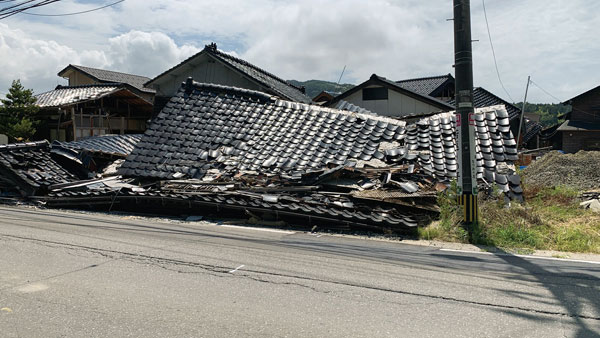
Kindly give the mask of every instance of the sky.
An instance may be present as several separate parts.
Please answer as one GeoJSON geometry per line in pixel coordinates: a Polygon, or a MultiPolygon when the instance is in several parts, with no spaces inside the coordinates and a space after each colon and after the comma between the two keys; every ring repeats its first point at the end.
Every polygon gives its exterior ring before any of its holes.
{"type": "MultiPolygon", "coordinates": [[[[231,53],[285,79],[338,81],[342,70],[346,66],[341,82],[357,84],[367,80],[373,74],[396,80],[453,73],[453,29],[451,0],[225,0],[215,1],[193,0],[126,0],[110,7],[81,15],[50,17],[18,14],[0,21],[0,96],[5,94],[13,79],[20,79],[24,86],[39,94],[67,82],[56,74],[70,63],[153,77],[199,51],[208,43],[216,42],[220,50],[231,53]]],[[[535,84],[530,86],[528,102],[548,103],[565,101],[600,84],[600,0],[486,0],[485,5],[499,72],[506,91],[502,88],[497,75],[485,21],[482,1],[471,0],[473,46],[474,85],[482,87],[511,102],[522,102],[528,74],[535,84]]],[[[111,3],[116,0],[66,0],[29,11],[35,14],[63,14],[92,9],[111,3]]]]}

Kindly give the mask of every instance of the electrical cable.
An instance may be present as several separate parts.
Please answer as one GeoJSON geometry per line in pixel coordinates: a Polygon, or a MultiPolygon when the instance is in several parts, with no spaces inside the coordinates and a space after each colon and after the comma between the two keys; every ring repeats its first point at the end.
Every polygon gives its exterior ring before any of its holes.
{"type": "Polygon", "coordinates": [[[547,91],[532,80],[530,80],[530,83],[534,85],[548,95],[559,102],[560,104],[561,100],[547,91]]]}
{"type": "MultiPolygon", "coordinates": [[[[33,8],[41,7],[55,2],[62,1],[60,0],[45,0],[35,3],[36,0],[28,0],[23,2],[22,2],[6,7],[0,9],[0,20],[33,8]]],[[[12,1],[4,1],[7,2],[14,2],[12,1]]]]}
{"type": "Polygon", "coordinates": [[[62,16],[66,16],[82,14],[91,12],[106,8],[117,4],[126,1],[124,0],[120,0],[103,6],[88,10],[76,12],[59,14],[40,14],[34,13],[22,12],[22,14],[25,14],[35,16],[55,17],[62,16]]]}
{"type": "Polygon", "coordinates": [[[487,16],[485,4],[485,0],[482,0],[484,14],[487,30],[488,35],[491,48],[494,62],[497,76],[500,84],[504,91],[513,103],[514,102],[515,102],[511,96],[506,89],[501,79],[500,73],[498,67],[497,61],[491,35],[487,16]]]}

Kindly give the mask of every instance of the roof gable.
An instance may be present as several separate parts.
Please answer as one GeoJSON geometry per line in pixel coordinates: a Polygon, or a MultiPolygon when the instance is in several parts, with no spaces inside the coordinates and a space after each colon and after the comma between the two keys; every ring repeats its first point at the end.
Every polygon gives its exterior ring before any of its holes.
{"type": "Polygon", "coordinates": [[[580,98],[581,97],[591,93],[595,91],[596,90],[600,89],[600,86],[597,86],[578,95],[565,101],[563,104],[572,104],[572,101],[580,98]]]}
{"type": "Polygon", "coordinates": [[[144,84],[150,80],[148,77],[112,71],[70,64],[70,65],[65,68],[58,73],[59,76],[64,76],[67,71],[72,70],[78,71],[83,73],[97,81],[103,83],[123,83],[128,84],[140,91],[147,93],[155,93],[153,89],[145,87],[144,84]]]}
{"type": "Polygon", "coordinates": [[[397,83],[380,76],[373,74],[370,79],[360,84],[337,96],[330,102],[329,106],[334,106],[338,102],[366,87],[375,84],[383,86],[408,96],[429,104],[439,108],[442,110],[446,111],[454,109],[454,106],[449,104],[448,103],[428,95],[419,93],[407,88],[403,87],[397,83]]]}
{"type": "Polygon", "coordinates": [[[271,93],[285,99],[297,102],[306,103],[310,103],[311,99],[303,93],[303,89],[295,86],[287,81],[280,78],[248,62],[218,50],[215,43],[208,45],[201,51],[162,73],[146,83],[149,87],[159,79],[176,70],[180,69],[184,66],[190,64],[201,56],[206,55],[222,63],[253,82],[264,88],[271,93]]]}

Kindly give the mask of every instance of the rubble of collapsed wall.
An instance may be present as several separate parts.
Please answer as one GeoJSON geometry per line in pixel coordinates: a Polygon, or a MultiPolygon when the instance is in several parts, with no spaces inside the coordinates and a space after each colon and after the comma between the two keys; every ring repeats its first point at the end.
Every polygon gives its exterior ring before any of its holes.
{"type": "MultiPolygon", "coordinates": [[[[313,225],[342,229],[390,229],[397,232],[410,231],[418,225],[426,224],[438,212],[437,197],[457,176],[458,165],[454,113],[443,113],[423,118],[413,124],[388,118],[280,100],[264,93],[237,88],[188,81],[157,116],[117,170],[118,175],[83,181],[73,180],[52,185],[47,195],[41,201],[51,207],[83,207],[107,210],[151,210],[156,213],[235,215],[281,220],[294,224],[313,225]]],[[[507,112],[502,105],[476,110],[477,176],[482,189],[495,186],[509,198],[523,200],[519,177],[515,175],[513,162],[517,159],[516,143],[510,131],[507,112]]],[[[60,149],[69,149],[69,145],[61,144],[60,149]]]]}

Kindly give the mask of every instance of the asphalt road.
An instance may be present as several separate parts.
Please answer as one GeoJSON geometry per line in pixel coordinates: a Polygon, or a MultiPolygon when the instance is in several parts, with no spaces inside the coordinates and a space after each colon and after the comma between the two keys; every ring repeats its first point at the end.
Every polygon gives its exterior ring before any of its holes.
{"type": "Polygon", "coordinates": [[[506,255],[465,253],[399,243],[287,231],[249,229],[223,226],[207,222],[169,222],[158,219],[138,219],[125,216],[68,212],[0,206],[0,337],[416,337],[600,337],[600,264],[556,261],[506,255]]]}

